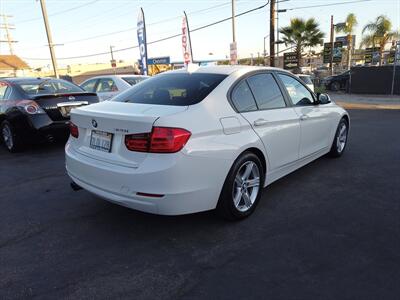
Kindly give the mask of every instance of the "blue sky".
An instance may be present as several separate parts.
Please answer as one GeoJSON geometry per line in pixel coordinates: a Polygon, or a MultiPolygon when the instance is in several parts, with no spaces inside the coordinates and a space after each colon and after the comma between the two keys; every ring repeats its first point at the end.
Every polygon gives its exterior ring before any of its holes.
{"type": "MultiPolygon", "coordinates": [[[[56,55],[60,66],[73,63],[108,62],[110,58],[109,54],[87,58],[67,59],[63,58],[108,51],[111,44],[117,49],[138,45],[135,27],[139,8],[144,7],[147,27],[147,40],[151,41],[179,33],[181,29],[181,18],[183,10],[187,11],[191,29],[228,17],[231,13],[230,0],[194,0],[190,1],[136,0],[46,0],[54,43],[63,45],[56,47],[56,55]],[[78,6],[83,6],[78,9],[72,9],[78,6]],[[73,8],[60,14],[59,12],[73,8]],[[118,31],[111,35],[106,35],[118,31]]],[[[334,15],[334,22],[343,21],[349,12],[356,13],[359,23],[357,30],[359,40],[363,25],[380,14],[385,14],[391,19],[395,28],[400,29],[400,0],[374,0],[366,2],[311,8],[300,8],[305,6],[322,5],[336,3],[351,2],[351,0],[291,0],[279,4],[281,8],[291,9],[284,13],[279,14],[279,26],[286,26],[293,17],[316,18],[325,34],[325,40],[329,39],[330,14],[334,15]]],[[[39,1],[33,0],[0,0],[0,12],[15,16],[9,21],[17,27],[12,32],[14,39],[19,41],[15,46],[15,53],[24,58],[42,58],[43,60],[26,59],[33,66],[47,65],[51,60],[47,46],[47,41],[39,1]]],[[[269,33],[269,6],[236,19],[238,51],[239,58],[263,52],[263,37],[269,33]]],[[[223,58],[229,54],[229,44],[232,38],[231,22],[227,21],[212,27],[192,33],[193,54],[195,59],[223,58]]],[[[148,46],[149,57],[170,56],[172,60],[182,60],[180,37],[148,46]]],[[[240,13],[263,4],[267,1],[249,0],[236,0],[236,12],[240,13]]],[[[116,53],[114,58],[130,61],[140,58],[137,48],[116,53]]],[[[2,43],[0,53],[4,54],[8,52],[8,46],[2,43]]],[[[4,30],[0,34],[3,39],[4,30]]],[[[286,47],[281,45],[281,50],[286,47]]]]}

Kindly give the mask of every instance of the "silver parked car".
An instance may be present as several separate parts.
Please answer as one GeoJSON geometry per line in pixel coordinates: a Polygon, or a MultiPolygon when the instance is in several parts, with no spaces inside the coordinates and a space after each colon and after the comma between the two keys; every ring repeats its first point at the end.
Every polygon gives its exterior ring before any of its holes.
{"type": "Polygon", "coordinates": [[[149,77],[148,76],[136,75],[105,75],[101,76],[97,76],[89,79],[84,82],[79,86],[88,92],[96,92],[101,102],[110,99],[121,92],[127,90],[132,86],[149,77]]]}

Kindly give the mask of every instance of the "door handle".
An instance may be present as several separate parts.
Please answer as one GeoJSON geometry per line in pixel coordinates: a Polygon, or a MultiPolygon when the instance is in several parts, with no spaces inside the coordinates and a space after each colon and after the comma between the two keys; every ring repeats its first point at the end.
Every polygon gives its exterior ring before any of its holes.
{"type": "Polygon", "coordinates": [[[255,125],[253,126],[262,126],[267,124],[268,122],[268,120],[262,119],[259,119],[255,120],[253,124],[255,125]]]}
{"type": "Polygon", "coordinates": [[[301,115],[300,118],[301,121],[307,120],[309,117],[310,116],[305,115],[301,115]]]}

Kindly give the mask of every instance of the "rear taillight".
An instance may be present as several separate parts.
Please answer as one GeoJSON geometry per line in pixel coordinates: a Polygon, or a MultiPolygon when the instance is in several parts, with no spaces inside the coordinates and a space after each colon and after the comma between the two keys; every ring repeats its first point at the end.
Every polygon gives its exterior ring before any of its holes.
{"type": "Polygon", "coordinates": [[[79,131],[78,127],[74,124],[75,123],[69,122],[70,134],[72,137],[77,138],[79,137],[79,131]]]}
{"type": "Polygon", "coordinates": [[[31,114],[45,114],[45,112],[35,101],[31,100],[20,100],[19,102],[18,100],[17,106],[18,106],[24,109],[26,113],[31,114]]]}
{"type": "Polygon", "coordinates": [[[184,147],[191,135],[189,131],[179,128],[157,127],[153,127],[152,131],[151,133],[135,134],[125,136],[125,144],[128,150],[133,151],[141,152],[158,153],[174,153],[180,151],[184,147]]]}

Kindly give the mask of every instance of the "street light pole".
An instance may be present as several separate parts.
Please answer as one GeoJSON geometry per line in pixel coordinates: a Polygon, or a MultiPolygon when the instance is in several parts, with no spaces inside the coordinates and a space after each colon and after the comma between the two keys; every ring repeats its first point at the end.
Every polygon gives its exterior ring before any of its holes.
{"type": "Polygon", "coordinates": [[[45,0],[40,0],[42,13],[44,21],[46,31],[49,47],[52,63],[53,67],[54,75],[56,78],[59,78],[58,72],[57,63],[54,50],[54,45],[52,41],[52,37],[49,23],[48,22],[47,12],[46,7],[45,0]]]}
{"type": "Polygon", "coordinates": [[[276,0],[270,0],[270,66],[273,67],[275,66],[275,14],[275,8],[276,0]]]}
{"type": "Polygon", "coordinates": [[[232,0],[232,31],[233,43],[237,42],[236,41],[235,28],[235,0],[232,0]]]}
{"type": "Polygon", "coordinates": [[[330,44],[331,48],[330,53],[330,72],[332,76],[333,74],[333,55],[334,45],[333,41],[334,37],[333,38],[334,32],[334,26],[333,19],[333,15],[331,15],[331,19],[330,36],[330,44]]]}
{"type": "Polygon", "coordinates": [[[265,35],[263,39],[264,41],[264,50],[263,54],[264,60],[264,65],[266,65],[266,58],[267,54],[266,49],[266,38],[270,37],[268,36],[270,35],[266,35],[266,37],[265,35]]]}

